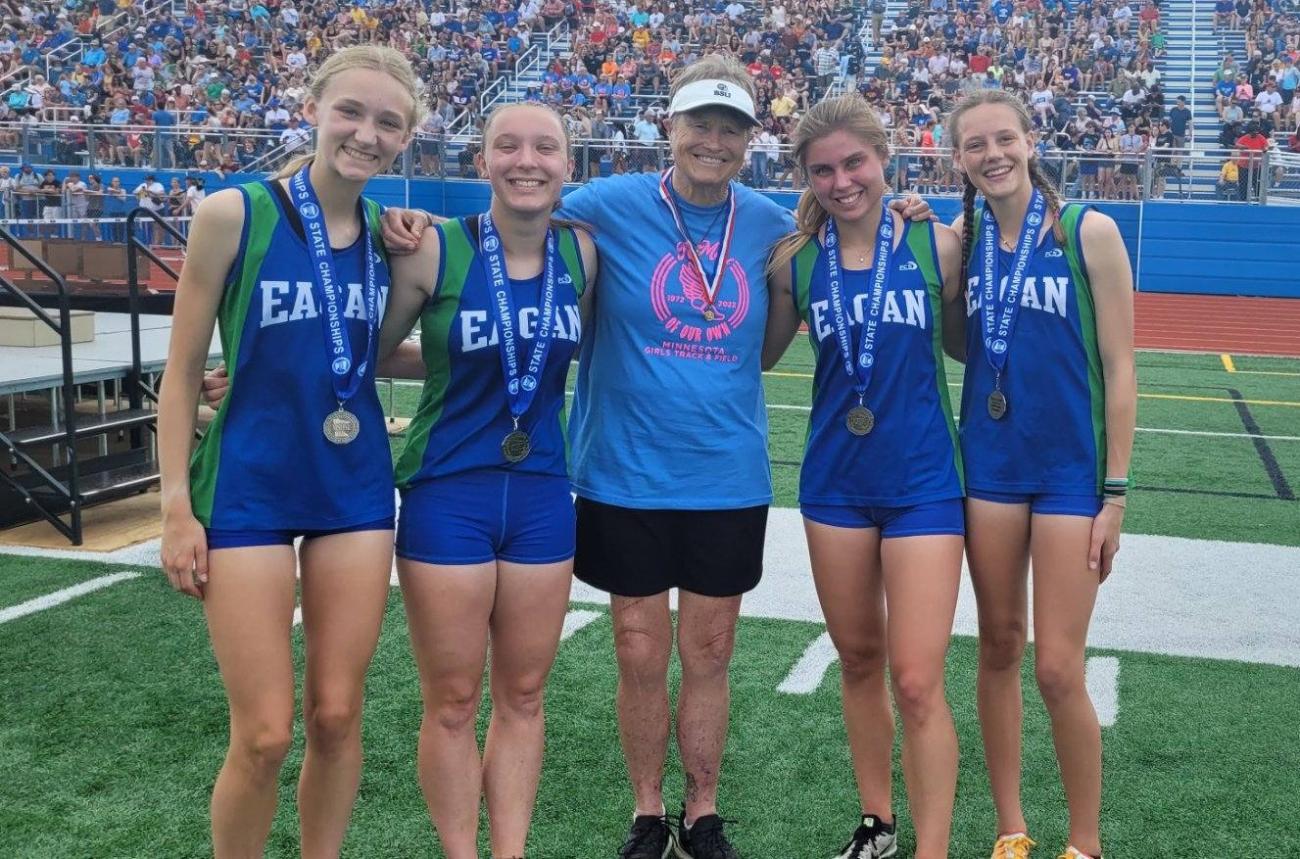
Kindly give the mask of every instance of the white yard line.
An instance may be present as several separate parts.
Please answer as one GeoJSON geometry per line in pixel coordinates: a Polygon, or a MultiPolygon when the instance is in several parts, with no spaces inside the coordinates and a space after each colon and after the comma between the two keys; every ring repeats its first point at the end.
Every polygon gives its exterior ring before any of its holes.
{"type": "Polygon", "coordinates": [[[582,629],[605,616],[603,612],[584,609],[572,609],[566,615],[563,622],[562,632],[560,637],[561,641],[568,639],[582,629]]]}
{"type": "Polygon", "coordinates": [[[142,573],[136,572],[118,572],[93,579],[0,610],[0,624],[33,614],[56,606],[86,594],[109,587],[121,582],[141,577],[142,573]]]}
{"type": "Polygon", "coordinates": [[[777,691],[784,694],[806,695],[815,692],[820,686],[829,668],[839,658],[828,632],[824,632],[810,643],[801,657],[778,687],[777,691]]]}
{"type": "MultiPolygon", "coordinates": [[[[1089,645],[1101,649],[1227,660],[1300,668],[1300,626],[1295,619],[1295,606],[1300,605],[1300,548],[1140,535],[1125,535],[1112,574],[1100,590],[1089,636],[1089,645]]],[[[796,509],[773,508],[769,515],[763,579],[758,587],[744,597],[742,612],[745,616],[825,623],[814,589],[801,517],[796,509]]],[[[974,596],[965,570],[954,628],[955,635],[975,636],[978,630],[974,596]]],[[[575,602],[607,604],[608,596],[575,581],[572,598],[575,602]]]]}
{"type": "Polygon", "coordinates": [[[1118,658],[1109,656],[1089,657],[1086,662],[1086,679],[1087,689],[1102,727],[1109,727],[1115,725],[1119,712],[1119,678],[1120,664],[1118,658]]]}
{"type": "MultiPolygon", "coordinates": [[[[1300,547],[1125,534],[1114,573],[1101,588],[1088,642],[1096,648],[1300,667],[1300,625],[1295,622],[1295,606],[1300,605],[1300,547]]],[[[824,623],[813,586],[801,516],[797,509],[773,508],[769,514],[764,577],[759,587],[745,597],[741,611],[747,616],[824,623]]],[[[158,576],[158,540],[110,553],[0,548],[0,554],[128,564],[158,576]]],[[[954,633],[972,636],[977,632],[973,593],[964,574],[954,633]]],[[[575,581],[572,602],[608,605],[608,596],[575,581]]]]}

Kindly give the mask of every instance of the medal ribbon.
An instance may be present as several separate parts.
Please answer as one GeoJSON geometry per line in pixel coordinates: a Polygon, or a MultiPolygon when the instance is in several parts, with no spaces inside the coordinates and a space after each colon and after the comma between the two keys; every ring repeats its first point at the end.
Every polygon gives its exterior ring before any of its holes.
{"type": "Polygon", "coordinates": [[[862,324],[860,345],[855,357],[850,334],[849,310],[845,302],[837,225],[833,216],[827,220],[824,245],[827,258],[829,303],[832,311],[832,320],[846,371],[854,383],[854,388],[861,404],[865,397],[873,372],[877,339],[883,307],[883,298],[888,288],[893,251],[894,224],[886,201],[882,200],[880,222],[878,227],[867,314],[862,324]]]}
{"type": "Polygon", "coordinates": [[[313,280],[319,305],[323,307],[324,330],[334,392],[340,408],[357,393],[365,377],[371,350],[375,347],[380,320],[379,297],[372,237],[364,201],[360,201],[365,259],[365,281],[364,285],[367,340],[359,361],[354,362],[343,308],[344,288],[337,280],[334,258],[319,200],[309,178],[309,163],[301,168],[290,181],[291,198],[302,221],[307,245],[313,261],[313,280]]]}
{"type": "Polygon", "coordinates": [[[983,326],[985,354],[999,381],[1005,368],[1011,338],[1019,312],[1025,272],[1038,243],[1046,210],[1045,197],[1035,188],[1018,237],[1012,271],[1005,290],[999,290],[998,237],[997,220],[986,200],[982,214],[982,244],[983,258],[981,311],[983,326]]]}
{"type": "Polygon", "coordinates": [[[736,202],[734,194],[729,185],[726,203],[727,214],[722,243],[715,272],[711,282],[708,278],[678,207],[670,183],[676,167],[672,167],[662,174],[659,187],[661,198],[668,207],[673,217],[677,229],[687,248],[689,256],[705,289],[707,307],[712,308],[715,302],[723,279],[735,228],[736,218],[736,202]]]}
{"type": "Polygon", "coordinates": [[[490,286],[492,300],[496,307],[503,371],[506,383],[508,405],[516,426],[520,417],[527,411],[540,383],[542,371],[552,344],[552,333],[555,311],[557,242],[555,228],[549,228],[546,235],[543,285],[534,342],[524,374],[520,375],[519,345],[514,300],[508,277],[501,241],[489,211],[481,215],[479,222],[480,261],[490,286]]]}

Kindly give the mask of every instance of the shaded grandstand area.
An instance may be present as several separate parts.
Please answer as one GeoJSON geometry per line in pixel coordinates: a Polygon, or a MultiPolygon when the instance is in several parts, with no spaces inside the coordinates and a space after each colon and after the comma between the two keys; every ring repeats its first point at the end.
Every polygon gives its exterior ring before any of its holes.
{"type": "MultiPolygon", "coordinates": [[[[121,203],[107,192],[114,167],[153,167],[213,179],[272,170],[311,141],[300,114],[311,70],[334,49],[357,43],[391,44],[411,57],[430,89],[431,110],[406,173],[473,178],[473,135],[483,114],[502,101],[539,100],[565,113],[573,138],[588,141],[578,177],[661,167],[667,86],[675,72],[709,52],[737,55],[754,77],[761,128],[742,179],[758,186],[794,187],[799,179],[785,144],[800,114],[821,97],[857,90],[876,107],[898,153],[890,172],[895,188],[955,194],[960,182],[947,157],[946,115],[964,93],[993,86],[1023,97],[1039,131],[1040,153],[1068,196],[1127,201],[1168,195],[1260,199],[1271,188],[1300,195],[1300,141],[1294,133],[1300,19],[1288,0],[1201,3],[1194,21],[1188,4],[1141,0],[901,0],[644,3],[548,0],[344,6],[322,2],[164,2],[160,0],[100,0],[72,7],[51,2],[12,4],[0,25],[0,163],[77,166],[98,176],[104,193],[84,175],[89,194],[56,201],[64,218],[108,214],[121,203]],[[1258,138],[1274,157],[1265,168],[1258,138]]],[[[20,176],[0,176],[6,217],[42,218],[56,196],[49,187],[18,196],[20,176]]],[[[194,198],[182,185],[140,200],[178,216],[192,212],[194,198]]]]}

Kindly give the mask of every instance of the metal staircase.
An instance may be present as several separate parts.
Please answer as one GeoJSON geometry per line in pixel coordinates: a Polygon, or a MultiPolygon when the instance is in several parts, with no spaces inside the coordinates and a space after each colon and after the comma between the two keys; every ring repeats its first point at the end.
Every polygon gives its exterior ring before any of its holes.
{"type": "MultiPolygon", "coordinates": [[[[1188,145],[1194,154],[1203,154],[1217,151],[1221,125],[1215,105],[1213,76],[1225,54],[1231,52],[1240,65],[1244,61],[1245,37],[1243,32],[1214,32],[1214,4],[1209,0],[1185,0],[1161,5],[1161,27],[1167,38],[1167,54],[1162,67],[1167,109],[1175,104],[1179,94],[1186,97],[1193,116],[1188,145]]],[[[1215,158],[1193,157],[1184,172],[1188,195],[1213,197],[1218,175],[1218,162],[1215,158]]]]}
{"type": "Polygon", "coordinates": [[[136,209],[128,217],[129,312],[132,350],[130,363],[115,377],[106,379],[101,371],[88,376],[75,361],[72,328],[72,299],[64,278],[4,227],[0,227],[0,242],[56,287],[53,313],[16,285],[6,274],[0,273],[0,294],[32,313],[34,319],[58,336],[62,378],[56,388],[43,384],[29,392],[49,391],[49,422],[19,424],[11,402],[10,423],[0,434],[0,445],[9,455],[8,468],[0,468],[0,492],[6,501],[0,517],[9,523],[45,519],[76,546],[82,543],[83,510],[92,505],[141,492],[158,482],[159,474],[155,445],[157,394],[141,367],[138,256],[141,252],[173,277],[177,273],[138,237],[137,225],[147,218],[182,245],[185,237],[151,211],[136,209]],[[95,411],[79,408],[79,398],[88,388],[99,392],[95,411]],[[114,383],[119,393],[111,410],[104,395],[105,383],[114,383]],[[98,455],[87,454],[85,441],[99,438],[98,455]]]}

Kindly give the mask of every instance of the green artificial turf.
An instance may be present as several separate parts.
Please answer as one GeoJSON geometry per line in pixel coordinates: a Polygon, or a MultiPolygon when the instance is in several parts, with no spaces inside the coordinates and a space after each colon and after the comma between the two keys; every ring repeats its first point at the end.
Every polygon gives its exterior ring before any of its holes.
{"type": "MultiPolygon", "coordinates": [[[[6,670],[0,698],[0,855],[7,857],[197,857],[209,855],[206,800],[225,748],[225,707],[198,604],[172,593],[160,576],[147,576],[0,627],[6,670]]],[[[1107,651],[1121,660],[1119,721],[1106,731],[1105,841],[1111,858],[1220,857],[1213,846],[1187,836],[1228,815],[1235,831],[1250,835],[1251,857],[1300,856],[1300,836],[1294,826],[1300,787],[1300,733],[1293,709],[1300,696],[1300,672],[1291,669],[1107,651]]],[[[775,688],[821,629],[816,624],[744,618],[733,665],[733,716],[721,790],[722,811],[735,820],[734,841],[748,859],[814,859],[828,855],[852,833],[856,802],[841,721],[835,668],[813,695],[781,695],[775,688]]],[[[625,832],[631,809],[613,713],[615,675],[610,624],[603,617],[563,643],[549,687],[547,756],[529,855],[541,859],[612,857],[625,832]]],[[[368,762],[344,854],[353,857],[440,857],[414,776],[414,746],[421,705],[399,598],[394,591],[368,685],[364,730],[368,762]]],[[[995,824],[982,763],[973,692],[976,647],[970,638],[955,638],[949,661],[949,694],[959,731],[962,759],[951,856],[985,856],[995,824]]],[[[1034,835],[1053,856],[1066,837],[1065,812],[1045,713],[1033,690],[1031,666],[1027,663],[1024,802],[1034,835]]],[[[294,856],[297,824],[292,795],[303,742],[300,732],[281,779],[281,801],[267,855],[294,856]]],[[[894,787],[905,856],[912,843],[900,775],[894,787]]],[[[46,565],[85,579],[108,571],[100,565],[50,561],[46,565]]],[[[667,801],[675,807],[681,795],[681,776],[674,758],[666,780],[667,801]]],[[[14,574],[14,559],[2,558],[0,578],[14,574]]]]}

